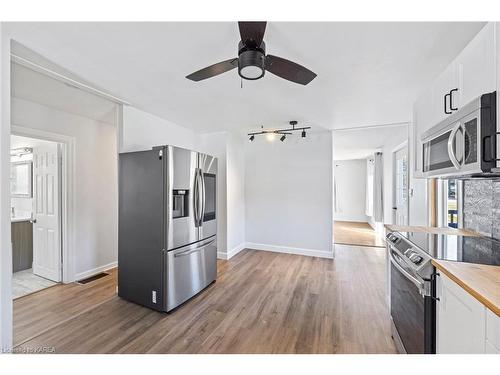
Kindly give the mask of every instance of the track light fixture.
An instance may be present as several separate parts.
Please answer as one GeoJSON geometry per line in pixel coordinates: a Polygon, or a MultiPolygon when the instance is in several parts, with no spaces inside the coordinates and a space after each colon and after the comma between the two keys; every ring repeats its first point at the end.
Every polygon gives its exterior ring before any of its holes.
{"type": "Polygon", "coordinates": [[[255,135],[266,135],[267,140],[274,140],[274,135],[281,135],[280,141],[284,142],[287,135],[291,135],[295,131],[301,131],[301,137],[304,138],[306,137],[306,130],[312,127],[299,127],[301,128],[296,127],[298,121],[290,121],[289,123],[291,127],[285,129],[269,130],[264,130],[262,125],[261,128],[262,130],[259,132],[248,133],[249,139],[251,143],[255,139],[255,135]]]}

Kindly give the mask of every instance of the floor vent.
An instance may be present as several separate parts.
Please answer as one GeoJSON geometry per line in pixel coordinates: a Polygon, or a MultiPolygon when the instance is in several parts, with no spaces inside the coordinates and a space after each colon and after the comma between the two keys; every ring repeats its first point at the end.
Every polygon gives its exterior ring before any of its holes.
{"type": "Polygon", "coordinates": [[[95,275],[88,278],[87,278],[77,281],[77,285],[78,284],[84,285],[102,278],[109,275],[109,273],[102,272],[100,273],[95,275]]]}

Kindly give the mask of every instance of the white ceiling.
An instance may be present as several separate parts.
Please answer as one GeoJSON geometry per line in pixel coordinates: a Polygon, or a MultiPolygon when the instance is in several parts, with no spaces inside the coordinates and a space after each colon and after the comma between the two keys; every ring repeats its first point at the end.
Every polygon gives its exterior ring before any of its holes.
{"type": "Polygon", "coordinates": [[[166,23],[9,23],[8,29],[15,40],[87,80],[131,102],[134,106],[169,120],[202,132],[239,129],[257,129],[262,124],[267,127],[280,126],[294,118],[304,124],[329,128],[339,128],[410,121],[412,103],[422,89],[432,81],[472,38],[485,23],[317,23],[301,22],[288,23],[268,22],[265,38],[268,52],[294,61],[314,71],[319,76],[307,86],[296,85],[268,73],[262,80],[250,82],[244,80],[242,90],[236,71],[196,83],[183,78],[188,74],[205,66],[236,56],[239,37],[237,23],[166,23]]]}
{"type": "Polygon", "coordinates": [[[333,160],[340,160],[362,159],[367,157],[377,151],[381,151],[383,147],[390,143],[395,147],[405,141],[408,137],[408,125],[402,125],[400,126],[384,126],[375,128],[348,130],[340,130],[334,131],[333,140],[333,160]]]}

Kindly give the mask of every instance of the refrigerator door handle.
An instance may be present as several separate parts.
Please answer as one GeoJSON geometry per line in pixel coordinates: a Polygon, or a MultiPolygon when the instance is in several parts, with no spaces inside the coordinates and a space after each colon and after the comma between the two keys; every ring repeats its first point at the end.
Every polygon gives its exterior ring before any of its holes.
{"type": "Polygon", "coordinates": [[[203,198],[203,183],[201,173],[201,169],[197,168],[195,171],[195,179],[193,199],[194,199],[194,206],[195,226],[200,227],[202,222],[203,198]]]}
{"type": "Polygon", "coordinates": [[[202,245],[194,249],[187,250],[179,253],[175,253],[174,256],[175,257],[179,257],[184,256],[200,251],[205,248],[211,245],[215,242],[215,239],[214,239],[209,242],[202,245]]]}
{"type": "Polygon", "coordinates": [[[200,168],[200,176],[202,184],[202,188],[201,201],[202,202],[201,207],[200,222],[200,226],[203,225],[203,221],[205,213],[206,200],[205,187],[205,179],[203,173],[200,168]]]}
{"type": "Polygon", "coordinates": [[[195,227],[198,227],[199,220],[198,215],[198,189],[199,189],[198,184],[198,169],[195,169],[194,178],[194,182],[193,191],[194,189],[193,196],[193,203],[194,213],[195,227]]]}

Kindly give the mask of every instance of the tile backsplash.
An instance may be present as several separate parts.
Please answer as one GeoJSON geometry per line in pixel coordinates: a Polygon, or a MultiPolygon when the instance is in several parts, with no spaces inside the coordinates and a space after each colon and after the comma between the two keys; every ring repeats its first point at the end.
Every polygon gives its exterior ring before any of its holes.
{"type": "Polygon", "coordinates": [[[486,236],[495,238],[500,240],[500,180],[465,180],[463,188],[464,193],[463,200],[463,222],[464,228],[478,232],[486,236]]]}

